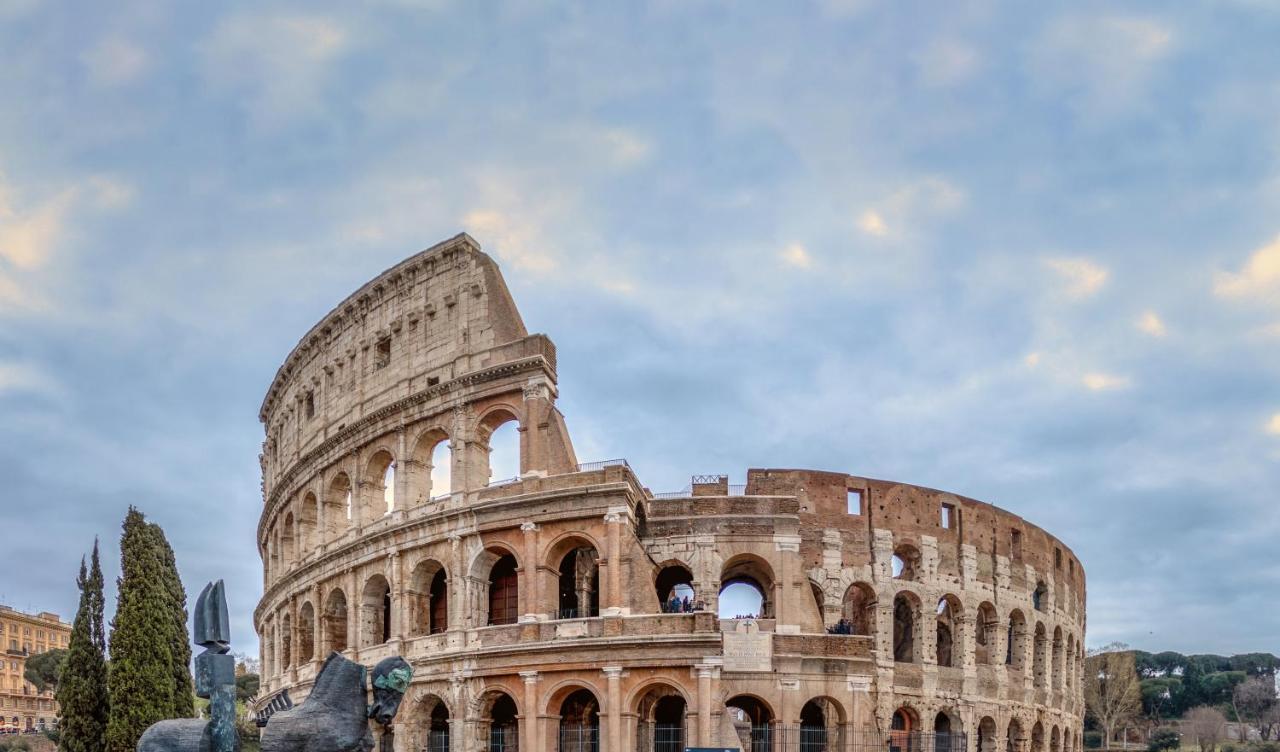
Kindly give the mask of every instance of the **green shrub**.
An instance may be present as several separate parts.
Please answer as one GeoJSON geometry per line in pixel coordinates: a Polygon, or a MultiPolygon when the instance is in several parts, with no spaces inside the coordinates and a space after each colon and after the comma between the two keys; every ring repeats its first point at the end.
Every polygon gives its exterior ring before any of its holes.
{"type": "Polygon", "coordinates": [[[1179,732],[1175,729],[1171,728],[1160,728],[1152,732],[1148,739],[1148,752],[1164,752],[1168,750],[1177,750],[1181,745],[1181,740],[1179,732]]]}
{"type": "Polygon", "coordinates": [[[1103,745],[1103,734],[1099,731],[1086,731],[1083,735],[1083,744],[1086,749],[1101,749],[1103,745]]]}

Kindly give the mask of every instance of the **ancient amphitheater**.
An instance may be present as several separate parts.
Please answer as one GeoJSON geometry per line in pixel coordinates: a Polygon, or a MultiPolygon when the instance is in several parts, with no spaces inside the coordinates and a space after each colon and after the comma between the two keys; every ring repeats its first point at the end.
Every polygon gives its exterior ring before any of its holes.
{"type": "Polygon", "coordinates": [[[308,332],[280,368],[262,406],[264,508],[258,528],[266,591],[255,613],[267,692],[288,687],[295,701],[305,696],[323,658],[335,649],[367,665],[401,653],[415,665],[414,680],[397,721],[394,745],[403,752],[681,752],[686,747],[738,747],[755,752],[892,750],[896,752],[1072,752],[1081,748],[1085,579],[1072,551],[1046,532],[990,504],[936,490],[835,472],[750,468],[741,487],[722,476],[697,476],[683,492],[652,494],[624,460],[580,463],[557,407],[556,350],[546,335],[528,333],[495,263],[462,234],[399,263],[359,289],[308,332]],[[504,429],[518,438],[518,478],[490,478],[491,438],[504,429]],[[731,588],[747,593],[726,606],[731,588]]]}

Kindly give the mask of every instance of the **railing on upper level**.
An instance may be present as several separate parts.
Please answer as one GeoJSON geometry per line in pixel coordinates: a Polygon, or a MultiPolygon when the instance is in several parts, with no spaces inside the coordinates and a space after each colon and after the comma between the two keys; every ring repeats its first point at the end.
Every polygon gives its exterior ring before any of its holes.
{"type": "Polygon", "coordinates": [[[629,468],[629,465],[625,459],[619,458],[577,464],[577,472],[584,472],[603,469],[607,467],[621,466],[629,468]]]}

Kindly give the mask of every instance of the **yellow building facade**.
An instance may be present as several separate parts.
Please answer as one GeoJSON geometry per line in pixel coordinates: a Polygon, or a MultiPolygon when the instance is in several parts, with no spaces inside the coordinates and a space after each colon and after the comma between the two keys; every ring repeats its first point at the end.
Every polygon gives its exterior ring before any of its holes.
{"type": "Polygon", "coordinates": [[[70,639],[71,625],[60,620],[57,614],[46,612],[27,614],[0,604],[0,660],[0,729],[20,731],[50,729],[57,725],[58,707],[52,690],[41,693],[24,677],[26,662],[30,657],[55,648],[66,649],[70,639]]]}

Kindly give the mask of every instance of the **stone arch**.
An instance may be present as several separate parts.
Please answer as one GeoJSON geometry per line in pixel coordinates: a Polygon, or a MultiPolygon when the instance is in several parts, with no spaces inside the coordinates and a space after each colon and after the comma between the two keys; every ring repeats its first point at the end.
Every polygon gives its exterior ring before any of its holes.
{"type": "Polygon", "coordinates": [[[480,485],[486,485],[519,477],[525,466],[520,438],[524,427],[519,412],[515,407],[505,404],[489,407],[478,418],[476,424],[477,450],[483,454],[484,462],[484,473],[480,485]],[[503,474],[513,471],[511,476],[495,477],[494,454],[496,448],[500,454],[516,453],[511,467],[503,470],[503,474]],[[501,446],[495,447],[495,443],[500,440],[500,435],[509,431],[514,423],[514,431],[501,442],[501,446]]]}
{"type": "Polygon", "coordinates": [[[922,559],[919,549],[910,544],[904,543],[895,547],[891,560],[891,576],[895,579],[910,581],[915,581],[922,576],[922,559]]]}
{"type": "Polygon", "coordinates": [[[331,540],[340,537],[345,529],[351,525],[355,514],[352,483],[347,473],[339,471],[331,480],[324,496],[324,506],[323,515],[325,527],[326,539],[331,540]]]}
{"type": "Polygon", "coordinates": [[[952,594],[946,594],[939,599],[936,610],[935,629],[936,645],[935,660],[940,667],[956,667],[963,664],[962,645],[963,606],[958,598],[952,594]]]}
{"type": "Polygon", "coordinates": [[[428,558],[418,562],[414,567],[409,578],[408,602],[409,635],[417,636],[446,632],[448,621],[448,582],[446,569],[438,560],[428,558]]]}
{"type": "Polygon", "coordinates": [[[599,615],[600,588],[599,568],[600,548],[591,536],[584,533],[574,532],[560,536],[547,546],[545,565],[553,571],[557,572],[556,601],[553,612],[559,619],[586,618],[599,615]]]}
{"type": "Polygon", "coordinates": [[[1006,752],[1024,752],[1026,743],[1023,728],[1018,718],[1015,717],[1010,719],[1006,732],[1005,739],[1005,746],[1006,752]]]}
{"type": "Polygon", "coordinates": [[[293,667],[292,642],[292,621],[289,613],[285,613],[281,616],[280,623],[280,670],[283,671],[293,667]]]}
{"type": "Polygon", "coordinates": [[[1043,724],[1039,721],[1036,721],[1032,728],[1030,738],[1030,748],[1031,752],[1045,752],[1044,747],[1045,736],[1043,724]]]}
{"type": "Polygon", "coordinates": [[[632,692],[632,697],[626,706],[633,709],[637,719],[636,752],[683,752],[688,734],[689,699],[679,687],[664,679],[654,679],[642,685],[632,692]]]}
{"type": "Polygon", "coordinates": [[[773,724],[775,716],[773,709],[768,702],[754,694],[738,694],[725,701],[726,710],[737,732],[742,750],[752,750],[752,752],[766,752],[772,748],[773,724]]]}
{"type": "Polygon", "coordinates": [[[478,737],[476,747],[487,752],[512,752],[519,749],[519,733],[518,720],[520,709],[512,694],[502,688],[490,687],[481,692],[474,703],[476,722],[475,726],[478,737]]]}
{"type": "Polygon", "coordinates": [[[825,752],[829,750],[838,750],[843,748],[840,731],[843,727],[845,717],[843,708],[836,700],[827,696],[818,696],[808,700],[800,709],[799,720],[799,749],[803,752],[825,752]]]}
{"type": "Polygon", "coordinates": [[[323,640],[325,647],[328,651],[343,652],[349,647],[348,624],[348,603],[345,592],[340,588],[334,587],[329,593],[326,599],[322,626],[323,632],[323,640]]]}
{"type": "Polygon", "coordinates": [[[977,732],[978,736],[977,741],[977,752],[996,752],[998,729],[996,722],[991,716],[983,716],[979,722],[977,732]]]}
{"type": "Polygon", "coordinates": [[[664,614],[684,611],[684,598],[688,599],[691,609],[697,598],[692,570],[680,561],[668,561],[661,566],[655,578],[655,590],[661,610],[664,614]],[[673,595],[676,600],[672,601],[673,595]]]}
{"type": "Polygon", "coordinates": [[[450,720],[452,716],[447,702],[441,695],[430,692],[423,692],[402,710],[406,717],[403,727],[410,738],[410,749],[420,752],[450,752],[450,720]]]}
{"type": "Polygon", "coordinates": [[[877,595],[875,591],[870,584],[863,582],[855,582],[847,588],[842,598],[841,615],[851,628],[851,634],[875,636],[877,627],[876,620],[877,595]]]}
{"type": "Polygon", "coordinates": [[[359,632],[360,647],[370,647],[388,642],[391,637],[391,623],[392,605],[390,584],[380,572],[367,577],[361,592],[359,632]]]}
{"type": "Polygon", "coordinates": [[[436,425],[421,431],[416,438],[411,456],[415,467],[420,469],[421,477],[417,485],[421,489],[419,494],[422,501],[446,496],[452,492],[452,469],[453,461],[451,441],[448,431],[436,425]]]}
{"type": "Polygon", "coordinates": [[[913,592],[904,590],[895,595],[893,614],[893,653],[895,661],[908,663],[919,662],[921,658],[920,642],[919,637],[921,617],[921,601],[913,592]]]}
{"type": "Polygon", "coordinates": [[[475,592],[475,599],[471,610],[476,626],[513,624],[519,621],[520,569],[519,559],[511,549],[504,545],[495,543],[488,546],[473,558],[469,571],[470,583],[475,592]]]}
{"type": "Polygon", "coordinates": [[[919,714],[909,705],[904,704],[898,707],[892,714],[890,718],[889,743],[889,752],[915,752],[919,746],[918,740],[921,734],[921,723],[919,714]]]}
{"type": "Polygon", "coordinates": [[[1048,585],[1042,580],[1038,580],[1032,593],[1032,602],[1034,610],[1043,612],[1047,609],[1048,585]]]}
{"type": "Polygon", "coordinates": [[[548,694],[546,713],[554,722],[554,733],[552,749],[561,752],[597,752],[600,748],[600,717],[603,710],[599,692],[587,682],[570,680],[560,684],[548,694]]]}
{"type": "Polygon", "coordinates": [[[361,522],[367,524],[381,519],[395,509],[398,503],[395,497],[395,474],[397,470],[395,458],[390,450],[380,446],[370,457],[366,465],[362,493],[363,498],[361,522]]]}
{"type": "Polygon", "coordinates": [[[932,726],[932,745],[934,752],[965,752],[966,746],[966,737],[964,731],[962,716],[952,708],[943,708],[934,715],[932,726]]]}
{"type": "MultiPolygon", "coordinates": [[[[768,561],[754,554],[740,554],[729,559],[723,564],[720,577],[720,592],[722,596],[729,587],[742,584],[757,591],[760,596],[759,618],[774,618],[774,572],[768,561]]],[[[720,618],[732,618],[721,609],[720,618]]]]}
{"type": "Polygon", "coordinates": [[[997,642],[997,632],[999,625],[997,613],[993,605],[986,600],[979,604],[975,625],[975,662],[980,665],[989,665],[994,663],[994,654],[997,642]]]}
{"type": "Polygon", "coordinates": [[[1051,726],[1049,737],[1049,752],[1061,752],[1061,732],[1058,726],[1055,724],[1051,726]]]}
{"type": "Polygon", "coordinates": [[[297,658],[299,665],[313,661],[315,657],[315,612],[311,601],[305,601],[300,607],[298,611],[297,638],[297,658]]]}
{"type": "Polygon", "coordinates": [[[296,522],[292,508],[285,513],[280,533],[281,547],[281,571],[286,571],[293,567],[297,559],[297,551],[295,535],[296,522]]]}
{"type": "Polygon", "coordinates": [[[312,551],[318,543],[318,527],[320,516],[319,501],[313,492],[307,491],[303,496],[298,506],[298,542],[300,557],[312,551]]]}

